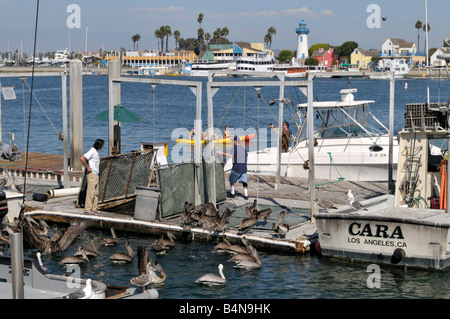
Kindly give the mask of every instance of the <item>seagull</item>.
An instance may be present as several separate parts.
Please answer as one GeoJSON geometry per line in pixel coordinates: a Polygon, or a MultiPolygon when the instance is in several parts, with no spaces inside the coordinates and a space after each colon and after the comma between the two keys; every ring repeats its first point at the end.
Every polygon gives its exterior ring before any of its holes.
{"type": "Polygon", "coordinates": [[[323,209],[323,212],[328,212],[329,209],[337,209],[337,207],[335,207],[333,202],[325,199],[315,199],[317,205],[323,209]]]}
{"type": "Polygon", "coordinates": [[[382,19],[381,17],[382,21],[386,21],[387,19],[387,17],[382,17],[382,19]]]}
{"type": "Polygon", "coordinates": [[[346,193],[348,197],[349,202],[351,207],[358,211],[362,209],[366,211],[367,211],[367,207],[366,209],[360,202],[356,201],[355,200],[354,196],[351,190],[349,189],[346,193]]]}
{"type": "Polygon", "coordinates": [[[92,286],[91,279],[87,279],[85,288],[82,289],[68,295],[68,299],[90,299],[90,298],[92,295],[92,286]]]}

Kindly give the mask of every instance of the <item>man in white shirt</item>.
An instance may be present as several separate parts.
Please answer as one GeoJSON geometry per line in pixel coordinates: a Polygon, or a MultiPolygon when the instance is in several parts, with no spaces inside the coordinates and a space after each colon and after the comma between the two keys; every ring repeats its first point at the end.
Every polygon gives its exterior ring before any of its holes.
{"type": "Polygon", "coordinates": [[[100,157],[98,151],[102,149],[104,145],[104,140],[100,139],[97,139],[94,144],[92,148],[80,158],[81,161],[86,168],[87,172],[87,181],[88,185],[85,202],[85,214],[93,214],[97,212],[98,205],[99,185],[99,173],[100,157]]]}

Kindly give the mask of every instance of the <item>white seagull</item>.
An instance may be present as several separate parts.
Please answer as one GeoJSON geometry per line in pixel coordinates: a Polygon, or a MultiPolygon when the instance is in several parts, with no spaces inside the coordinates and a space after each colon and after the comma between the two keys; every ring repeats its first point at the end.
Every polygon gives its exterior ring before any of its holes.
{"type": "Polygon", "coordinates": [[[360,202],[356,201],[355,202],[355,198],[351,190],[349,188],[346,193],[348,197],[349,203],[351,207],[358,211],[362,209],[363,210],[367,211],[367,208],[363,206],[360,202]]]}

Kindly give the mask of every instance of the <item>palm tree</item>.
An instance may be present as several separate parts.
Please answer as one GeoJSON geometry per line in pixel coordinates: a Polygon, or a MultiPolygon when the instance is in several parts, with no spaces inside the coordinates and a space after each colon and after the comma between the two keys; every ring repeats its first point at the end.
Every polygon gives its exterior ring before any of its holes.
{"type": "Polygon", "coordinates": [[[162,52],[164,50],[163,45],[163,40],[165,36],[163,31],[163,27],[158,28],[160,29],[155,30],[155,37],[160,40],[160,44],[159,42],[158,45],[160,48],[160,52],[162,52]]]}
{"type": "Polygon", "coordinates": [[[226,41],[226,38],[229,34],[229,29],[227,27],[223,27],[225,28],[222,28],[221,32],[221,36],[225,38],[226,41]]]}
{"type": "Polygon", "coordinates": [[[168,52],[168,40],[169,36],[172,36],[172,32],[170,26],[166,25],[165,27],[164,25],[164,35],[166,38],[166,52],[168,52]]]}
{"type": "Polygon", "coordinates": [[[137,39],[136,41],[136,35],[132,35],[131,40],[132,38],[133,46],[133,50],[135,51],[137,39]]]}
{"type": "Polygon", "coordinates": [[[141,38],[140,34],[136,34],[134,35],[136,43],[136,47],[137,51],[139,50],[138,47],[138,42],[139,42],[141,38]]]}
{"type": "Polygon", "coordinates": [[[199,24],[199,28],[201,28],[201,25],[203,21],[204,16],[203,13],[200,13],[197,19],[197,21],[199,24]]]}
{"type": "Polygon", "coordinates": [[[418,20],[415,25],[415,28],[418,29],[418,35],[417,48],[417,52],[420,52],[419,48],[420,34],[420,30],[422,29],[423,25],[422,21],[420,20],[418,20]]]}
{"type": "Polygon", "coordinates": [[[276,30],[272,25],[268,30],[268,35],[270,35],[269,49],[271,49],[272,39],[273,41],[273,36],[276,35],[276,30]]]}
{"type": "Polygon", "coordinates": [[[175,30],[173,34],[173,36],[175,40],[175,50],[178,50],[178,40],[180,37],[180,32],[179,30],[175,30]]]}
{"type": "Polygon", "coordinates": [[[269,33],[265,35],[264,40],[265,45],[266,43],[266,48],[269,49],[269,43],[273,42],[272,41],[272,38],[270,34],[269,33]]]}
{"type": "Polygon", "coordinates": [[[205,39],[207,43],[207,45],[209,45],[209,41],[211,38],[211,37],[210,33],[207,32],[204,36],[205,39]]]}

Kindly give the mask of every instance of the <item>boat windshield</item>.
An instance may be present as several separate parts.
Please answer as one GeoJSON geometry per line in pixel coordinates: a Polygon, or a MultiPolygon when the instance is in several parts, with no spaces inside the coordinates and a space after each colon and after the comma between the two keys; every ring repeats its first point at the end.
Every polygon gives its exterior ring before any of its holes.
{"type": "MultiPolygon", "coordinates": [[[[363,137],[373,137],[388,134],[388,130],[372,113],[368,103],[351,103],[351,104],[339,102],[332,105],[325,102],[317,102],[323,104],[318,104],[314,103],[314,136],[317,138],[333,138],[352,137],[356,136],[363,137]]],[[[297,141],[303,140],[307,138],[307,123],[306,119],[307,115],[306,108],[302,107],[301,110],[302,125],[299,131],[299,135],[297,141]]]]}

